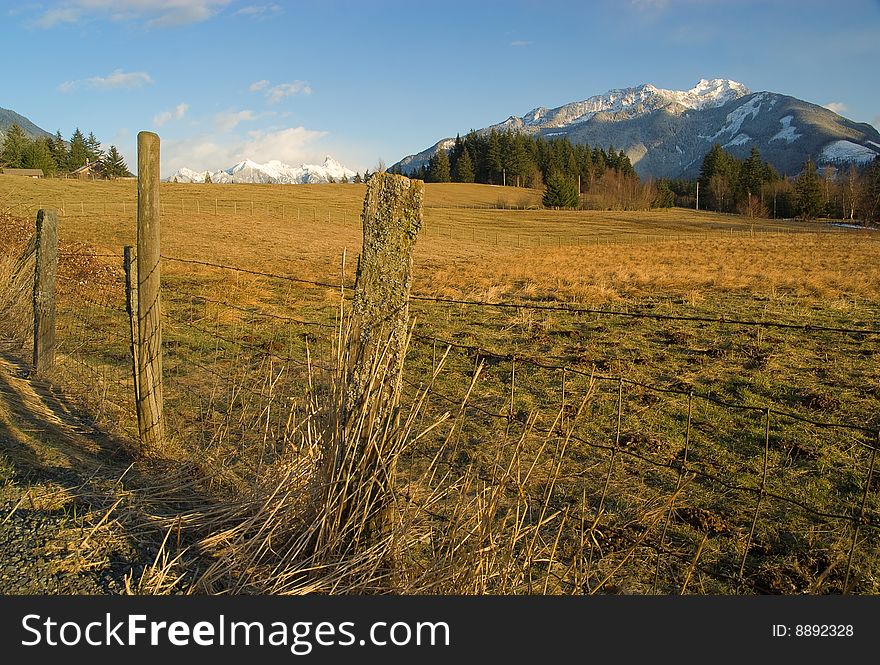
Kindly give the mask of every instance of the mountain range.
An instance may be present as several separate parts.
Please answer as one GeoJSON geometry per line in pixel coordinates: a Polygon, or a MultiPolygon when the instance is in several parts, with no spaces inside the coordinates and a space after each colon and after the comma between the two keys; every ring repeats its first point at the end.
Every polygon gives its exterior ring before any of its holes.
{"type": "Polygon", "coordinates": [[[311,184],[333,182],[338,182],[344,179],[350,180],[357,174],[328,155],[321,165],[304,164],[294,167],[277,160],[272,160],[263,164],[246,159],[226,169],[214,171],[196,171],[186,168],[182,168],[164,180],[169,182],[190,183],[202,183],[207,182],[219,184],[233,183],[286,184],[311,184]]]}
{"type": "MultiPolygon", "coordinates": [[[[704,156],[715,142],[739,158],[747,157],[753,147],[758,147],[763,158],[784,174],[798,174],[808,156],[819,164],[865,164],[880,154],[880,132],[870,124],[854,122],[824,107],[789,96],[771,92],[752,92],[743,84],[727,79],[702,79],[693,88],[683,91],[661,89],[649,84],[615,90],[551,109],[539,106],[522,116],[512,115],[502,122],[480,129],[479,133],[514,131],[547,138],[564,137],[574,143],[624,150],[639,176],[659,178],[697,177],[704,156]]],[[[445,138],[419,153],[405,157],[392,167],[410,173],[426,164],[439,148],[450,149],[455,139],[445,138]]]]}

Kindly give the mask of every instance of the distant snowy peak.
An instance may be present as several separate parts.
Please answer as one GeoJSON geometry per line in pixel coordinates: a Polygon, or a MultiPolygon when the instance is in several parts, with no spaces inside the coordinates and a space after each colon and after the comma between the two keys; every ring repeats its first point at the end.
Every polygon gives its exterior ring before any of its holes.
{"type": "Polygon", "coordinates": [[[295,167],[286,164],[278,160],[271,160],[263,164],[246,159],[226,169],[214,171],[196,171],[186,168],[181,168],[168,178],[167,181],[185,183],[203,183],[208,182],[218,184],[237,183],[256,184],[315,184],[331,182],[339,182],[345,179],[350,180],[357,174],[328,155],[321,165],[305,164],[295,167]]]}
{"type": "Polygon", "coordinates": [[[664,108],[674,113],[680,113],[689,109],[701,110],[720,106],[751,93],[743,84],[727,79],[701,79],[693,88],[683,91],[661,89],[649,84],[631,88],[615,89],[579,102],[573,102],[551,110],[541,106],[520,117],[512,116],[495,127],[516,129],[529,128],[533,129],[560,128],[586,121],[599,113],[609,114],[614,119],[629,119],[664,108]]]}
{"type": "Polygon", "coordinates": [[[709,80],[701,79],[696,86],[685,92],[662,90],[658,92],[674,97],[682,97],[681,103],[690,108],[698,109],[722,106],[730,101],[749,95],[751,91],[741,83],[726,79],[715,79],[709,80]]]}

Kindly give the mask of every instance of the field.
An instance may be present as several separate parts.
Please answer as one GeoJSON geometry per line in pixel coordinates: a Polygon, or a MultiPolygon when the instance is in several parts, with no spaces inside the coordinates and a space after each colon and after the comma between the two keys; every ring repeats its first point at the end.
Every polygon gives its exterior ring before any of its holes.
{"type": "MultiPolygon", "coordinates": [[[[441,593],[879,593],[877,476],[871,473],[880,409],[880,266],[876,234],[839,229],[826,223],[776,222],[694,211],[554,211],[539,209],[540,191],[477,185],[426,185],[424,227],[416,245],[411,315],[415,323],[406,366],[403,405],[414,434],[398,459],[399,561],[391,591],[441,593]]],[[[311,418],[329,398],[339,348],[338,315],[354,282],[364,185],[274,186],[162,185],[163,289],[166,405],[171,436],[166,448],[134,463],[143,476],[139,497],[153,487],[153,505],[126,497],[130,512],[103,520],[100,500],[80,520],[125,542],[147,515],[159,535],[178,519],[175,549],[165,541],[149,571],[140,590],[293,590],[303,581],[295,574],[272,578],[265,570],[288,569],[235,541],[256,528],[230,507],[264,495],[285,465],[314,456],[311,418]],[[149,469],[187,473],[193,495],[162,504],[149,469]]],[[[136,431],[130,401],[127,320],[120,268],[123,244],[135,245],[135,182],[32,181],[0,176],[0,207],[10,211],[6,254],[13,257],[29,233],[26,224],[40,205],[60,211],[59,323],[60,363],[52,386],[82,410],[101,431],[128,441],[136,431]]],[[[22,463],[14,445],[37,446],[9,417],[2,437],[12,476],[22,463]]],[[[55,457],[71,459],[70,444],[55,457]]]]}

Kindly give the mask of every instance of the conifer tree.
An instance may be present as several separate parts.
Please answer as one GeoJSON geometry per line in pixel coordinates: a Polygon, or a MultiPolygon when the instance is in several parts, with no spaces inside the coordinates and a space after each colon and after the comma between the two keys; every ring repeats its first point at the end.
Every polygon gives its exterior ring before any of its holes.
{"type": "Polygon", "coordinates": [[[80,130],[76,128],[70,140],[70,149],[68,153],[68,168],[72,171],[77,169],[88,163],[89,159],[89,155],[84,136],[80,130]]]}
{"type": "Polygon", "coordinates": [[[434,155],[429,161],[428,170],[428,181],[436,183],[451,182],[450,165],[447,151],[442,148],[438,148],[434,155]]]}
{"type": "Polygon", "coordinates": [[[22,168],[41,169],[45,175],[54,174],[57,168],[46,138],[41,138],[29,142],[26,146],[22,158],[22,168]]]}
{"type": "Polygon", "coordinates": [[[505,159],[505,165],[507,172],[507,182],[518,185],[524,184],[523,179],[532,167],[532,161],[528,149],[525,144],[528,138],[518,134],[508,133],[506,142],[507,148],[505,159]]]}
{"type": "Polygon", "coordinates": [[[455,165],[454,179],[456,182],[467,183],[473,183],[475,179],[473,164],[470,155],[470,150],[464,147],[455,165]]]}
{"type": "Polygon", "coordinates": [[[880,221],[880,156],[877,156],[871,163],[865,173],[864,191],[861,198],[863,199],[862,206],[866,220],[880,221]]]}
{"type": "Polygon", "coordinates": [[[759,195],[766,173],[760,153],[757,147],[753,147],[749,157],[743,163],[740,174],[740,190],[742,195],[746,196],[750,195],[755,196],[759,195]]]}
{"type": "Polygon", "coordinates": [[[99,161],[103,160],[104,154],[100,142],[92,131],[85,140],[85,144],[87,151],[89,162],[99,161]]]}
{"type": "Polygon", "coordinates": [[[60,130],[58,130],[49,147],[52,153],[58,171],[66,171],[68,168],[68,158],[67,145],[62,135],[60,130]]]}
{"type": "Polygon", "coordinates": [[[657,182],[657,193],[651,205],[654,208],[672,208],[675,202],[675,196],[669,182],[665,179],[662,179],[657,182]]]}
{"type": "MultiPolygon", "coordinates": [[[[121,177],[127,177],[132,175],[129,171],[124,161],[123,157],[119,153],[115,145],[111,145],[107,155],[102,160],[105,172],[110,178],[121,177]]],[[[210,176],[206,174],[206,182],[210,176]]]]}
{"type": "Polygon", "coordinates": [[[808,158],[801,173],[796,179],[795,184],[796,207],[799,215],[805,219],[812,219],[823,213],[824,203],[822,192],[822,186],[815,165],[812,160],[808,158]]]}
{"type": "Polygon", "coordinates": [[[488,179],[488,182],[492,184],[501,184],[502,178],[503,161],[501,139],[497,132],[493,130],[489,136],[486,152],[486,157],[485,161],[488,179]]]}
{"type": "Polygon", "coordinates": [[[548,179],[542,200],[544,206],[550,208],[573,208],[578,206],[580,201],[576,186],[561,174],[555,171],[548,179]]]}
{"type": "Polygon", "coordinates": [[[12,124],[7,131],[0,153],[0,164],[12,168],[23,168],[24,158],[25,152],[30,142],[21,127],[17,124],[12,124]]]}

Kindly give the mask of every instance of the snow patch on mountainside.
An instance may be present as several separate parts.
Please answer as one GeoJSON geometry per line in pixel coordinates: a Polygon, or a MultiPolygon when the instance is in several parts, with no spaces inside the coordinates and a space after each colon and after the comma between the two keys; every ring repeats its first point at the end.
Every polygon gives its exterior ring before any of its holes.
{"type": "Polygon", "coordinates": [[[760,93],[728,114],[724,126],[709,140],[714,140],[724,134],[728,134],[734,136],[739,133],[741,126],[750,114],[753,120],[761,110],[761,103],[765,100],[766,93],[760,93]]]}
{"type": "Polygon", "coordinates": [[[866,163],[871,161],[878,156],[878,152],[866,147],[847,140],[839,140],[828,144],[823,149],[820,157],[820,161],[827,162],[841,161],[861,163],[866,163]]]}
{"type": "Polygon", "coordinates": [[[801,137],[803,135],[798,132],[796,127],[790,124],[794,117],[790,115],[786,115],[779,120],[783,128],[768,140],[770,141],[779,140],[784,140],[789,144],[801,137]]]}
{"type": "Polygon", "coordinates": [[[272,160],[262,164],[246,159],[224,170],[198,172],[187,168],[181,168],[166,180],[170,182],[191,183],[204,183],[208,181],[215,184],[240,183],[255,184],[314,184],[340,181],[344,179],[350,180],[357,174],[328,155],[321,165],[305,164],[295,167],[286,164],[278,160],[272,160]]]}
{"type": "Polygon", "coordinates": [[[721,147],[726,148],[734,146],[742,145],[752,140],[750,136],[744,133],[740,133],[721,147]]]}

